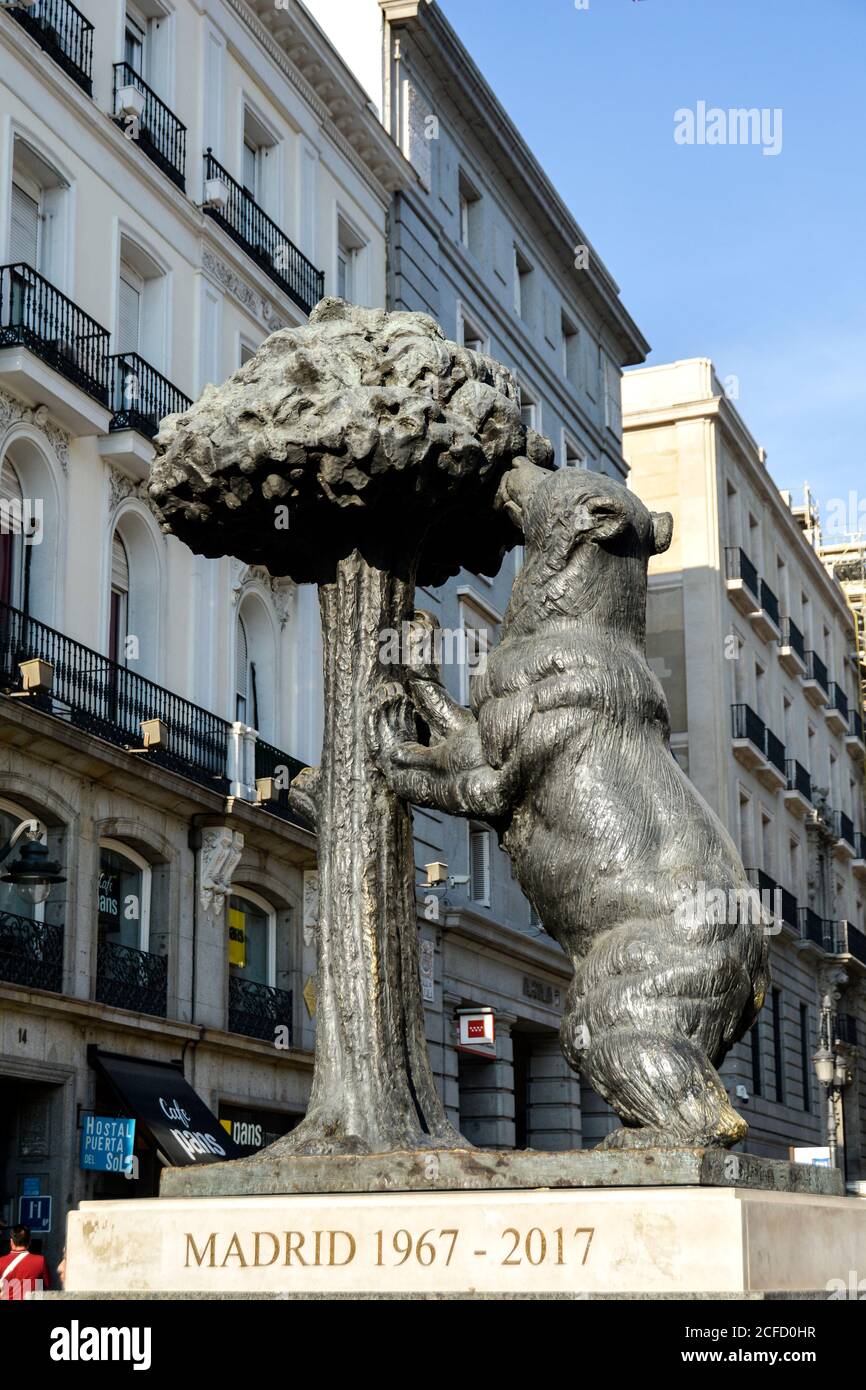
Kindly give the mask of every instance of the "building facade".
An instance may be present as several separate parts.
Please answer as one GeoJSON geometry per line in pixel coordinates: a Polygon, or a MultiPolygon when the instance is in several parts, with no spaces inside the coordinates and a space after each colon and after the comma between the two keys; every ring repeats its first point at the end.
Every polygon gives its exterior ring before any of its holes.
{"type": "Polygon", "coordinates": [[[302,762],[317,761],[321,736],[321,657],[316,594],[230,559],[205,561],[159,531],[142,495],[158,421],[234,371],[271,331],[302,323],[322,293],[344,292],[369,305],[385,301],[387,210],[395,189],[414,177],[347,68],[300,5],[272,14],[269,30],[243,0],[38,0],[35,5],[0,4],[0,475],[0,839],[30,819],[66,878],[43,904],[32,904],[9,882],[0,885],[0,1222],[18,1221],[22,1196],[50,1196],[53,1214],[43,1242],[50,1260],[60,1257],[66,1208],[103,1192],[154,1193],[160,1157],[142,1134],[136,1153],[138,1177],[94,1174],[79,1166],[79,1141],[87,1116],[127,1114],[98,1064],[105,1054],[174,1065],[246,1151],[291,1127],[303,1113],[311,1079],[315,997],[314,896],[304,912],[304,876],[315,869],[315,837],[289,814],[282,786],[302,762]],[[26,686],[20,665],[38,659],[38,684],[26,686]]]}
{"type": "Polygon", "coordinates": [[[757,1024],[733,1050],[722,1071],[734,1103],[749,1120],[748,1150],[786,1158],[790,1146],[821,1146],[827,1142],[827,1102],[812,1069],[824,1009],[847,1074],[834,1117],[850,1180],[863,1180],[866,1159],[866,865],[863,811],[864,744],[855,624],[843,590],[827,571],[816,547],[815,518],[776,489],[759,448],[706,359],[695,359],[626,373],[623,383],[624,445],[632,487],[649,506],[674,513],[673,545],[651,561],[646,649],[669,699],[674,754],[735,839],[752,882],[774,906],[776,918],[770,933],[772,988],[757,1024]]]}
{"type": "MultiPolygon", "coordinates": [[[[557,465],[591,468],[624,479],[620,413],[620,368],[642,361],[649,347],[619,298],[618,287],[436,4],[409,0],[309,0],[309,7],[365,85],[387,129],[414,170],[415,180],[395,194],[390,212],[388,307],[429,313],[449,337],[507,364],[519,384],[525,421],[551,440],[557,465]]],[[[480,1145],[556,1148],[593,1144],[614,1121],[569,1069],[559,1049],[558,1026],[571,968],[526,901],[489,827],[423,811],[416,813],[416,850],[429,1043],[449,1115],[469,1140],[480,1145]],[[494,1009],[496,1056],[481,1058],[456,1046],[455,1013],[477,1006],[494,1009]],[[448,864],[447,883],[428,891],[424,866],[430,862],[448,864]]],[[[433,613],[443,629],[444,678],[454,696],[468,704],[470,672],[484,645],[495,642],[522,554],[515,548],[494,577],[465,572],[439,589],[419,591],[418,606],[433,613]]]]}

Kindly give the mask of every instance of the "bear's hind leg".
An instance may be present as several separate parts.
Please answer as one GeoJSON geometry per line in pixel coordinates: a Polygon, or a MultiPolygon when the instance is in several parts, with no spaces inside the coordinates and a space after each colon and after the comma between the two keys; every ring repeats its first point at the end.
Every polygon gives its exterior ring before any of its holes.
{"type": "Polygon", "coordinates": [[[594,1088],[607,1100],[624,1122],[624,1128],[609,1135],[601,1147],[697,1146],[730,1146],[744,1138],[748,1128],[744,1119],[734,1110],[719,1076],[704,1052],[683,1034],[659,1034],[621,1028],[592,1040],[581,1058],[581,1069],[594,1088]]]}

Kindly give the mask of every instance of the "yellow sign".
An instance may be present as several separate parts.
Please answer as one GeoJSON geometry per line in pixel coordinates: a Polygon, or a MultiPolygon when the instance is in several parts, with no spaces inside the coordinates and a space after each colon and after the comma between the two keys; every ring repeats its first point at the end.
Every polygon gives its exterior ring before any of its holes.
{"type": "Polygon", "coordinates": [[[302,993],[308,1013],[311,1019],[315,1015],[317,1003],[316,987],[314,979],[310,975],[305,984],[302,993]]]}
{"type": "Polygon", "coordinates": [[[246,938],[245,915],[242,911],[235,909],[228,909],[228,933],[229,937],[228,950],[229,964],[243,968],[246,963],[246,938]]]}

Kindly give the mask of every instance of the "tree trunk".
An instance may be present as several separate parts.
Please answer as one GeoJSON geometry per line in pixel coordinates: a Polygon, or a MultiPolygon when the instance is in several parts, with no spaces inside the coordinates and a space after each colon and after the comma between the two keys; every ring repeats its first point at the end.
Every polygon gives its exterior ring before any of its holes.
{"type": "Polygon", "coordinates": [[[466,1143],[448,1122],[432,1078],[426,1044],[420,987],[411,812],[407,804],[390,792],[368,746],[367,717],[371,693],[396,674],[379,661],[383,630],[397,629],[412,615],[415,575],[402,579],[369,565],[355,552],[339,564],[336,581],[320,588],[324,659],[324,740],[317,787],[319,902],[315,1072],[308,1112],[300,1126],[271,1148],[271,1152],[305,1154],[389,1151],[393,1149],[462,1146],[466,1143]]]}

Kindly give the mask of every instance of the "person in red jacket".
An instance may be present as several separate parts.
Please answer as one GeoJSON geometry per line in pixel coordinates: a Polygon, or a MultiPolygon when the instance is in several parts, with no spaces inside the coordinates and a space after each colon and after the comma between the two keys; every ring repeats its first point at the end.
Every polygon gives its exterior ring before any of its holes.
{"type": "Polygon", "coordinates": [[[29,1253],[31,1233],[28,1227],[18,1225],[11,1229],[11,1249],[9,1254],[0,1258],[0,1301],[22,1300],[27,1293],[50,1289],[51,1283],[48,1267],[43,1256],[29,1253]]]}

